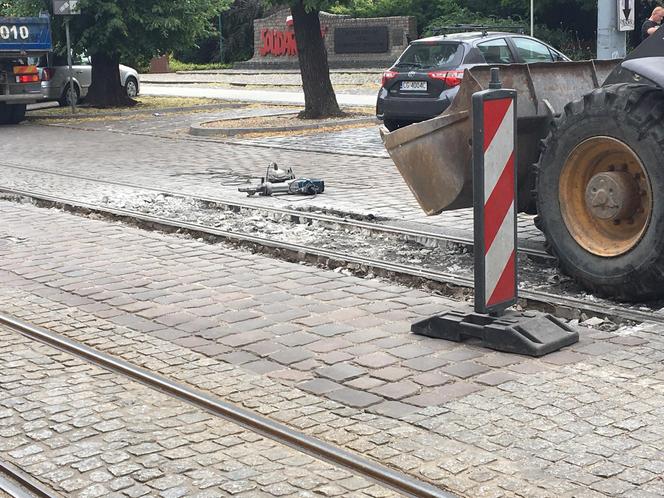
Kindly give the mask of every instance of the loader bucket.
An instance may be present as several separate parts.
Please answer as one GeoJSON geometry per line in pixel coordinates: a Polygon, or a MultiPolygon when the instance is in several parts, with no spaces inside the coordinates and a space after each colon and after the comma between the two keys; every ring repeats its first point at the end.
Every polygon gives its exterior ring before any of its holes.
{"type": "MultiPolygon", "coordinates": [[[[443,211],[472,206],[472,118],[471,99],[473,93],[488,88],[491,66],[478,66],[466,70],[459,90],[451,105],[440,116],[390,132],[382,125],[380,129],[381,137],[388,152],[421,207],[427,215],[435,215],[443,211]]],[[[530,190],[529,179],[531,165],[537,161],[539,153],[539,141],[546,136],[550,122],[555,114],[559,114],[567,103],[578,99],[600,85],[619,61],[615,60],[525,64],[499,66],[503,88],[516,89],[518,93],[517,112],[517,174],[520,198],[519,208],[523,209],[528,200],[526,194],[530,190]]]]}

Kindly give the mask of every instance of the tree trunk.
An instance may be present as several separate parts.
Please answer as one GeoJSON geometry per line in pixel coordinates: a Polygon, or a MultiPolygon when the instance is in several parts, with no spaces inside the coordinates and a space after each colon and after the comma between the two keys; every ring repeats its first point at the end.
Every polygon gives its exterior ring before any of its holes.
{"type": "Polygon", "coordinates": [[[100,53],[92,55],[92,81],[87,95],[86,100],[91,106],[102,108],[113,107],[123,107],[132,106],[137,103],[127,96],[121,84],[119,68],[119,56],[112,56],[100,53]]]}
{"type": "Polygon", "coordinates": [[[305,100],[305,110],[300,113],[299,117],[309,119],[344,115],[338,105],[330,79],[327,55],[322,35],[318,10],[306,12],[302,0],[298,0],[291,8],[303,88],[305,100]]]}

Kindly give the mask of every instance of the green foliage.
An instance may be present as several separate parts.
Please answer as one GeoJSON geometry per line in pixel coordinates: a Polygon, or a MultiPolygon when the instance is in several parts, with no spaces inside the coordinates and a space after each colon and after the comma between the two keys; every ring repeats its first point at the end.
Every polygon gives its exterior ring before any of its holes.
{"type": "MultiPolygon", "coordinates": [[[[452,27],[456,25],[478,25],[487,26],[489,30],[495,27],[494,30],[501,29],[505,30],[505,27],[514,27],[508,31],[517,30],[521,27],[525,32],[528,28],[528,22],[520,18],[488,16],[480,13],[473,12],[464,7],[460,7],[450,12],[431,21],[424,30],[423,34],[426,36],[436,34],[446,27],[452,27]]],[[[463,31],[462,28],[456,31],[463,31]]]]}
{"type": "MultiPolygon", "coordinates": [[[[405,16],[416,16],[419,31],[423,35],[431,35],[437,28],[459,24],[479,24],[489,26],[523,26],[529,33],[530,19],[530,0],[351,0],[333,8],[332,12],[360,17],[405,16]]],[[[573,58],[588,58],[594,53],[597,10],[597,0],[536,0],[534,16],[536,24],[535,35],[553,45],[573,58]]],[[[652,3],[658,0],[639,0],[652,3]]]]}
{"type": "Polygon", "coordinates": [[[267,6],[284,6],[282,5],[292,6],[295,4],[302,4],[307,12],[318,11],[330,11],[331,8],[340,5],[345,5],[355,0],[263,0],[263,4],[267,6]]]}
{"type": "Polygon", "coordinates": [[[222,16],[222,28],[224,48],[224,61],[238,61],[250,59],[253,56],[254,42],[253,20],[265,16],[265,9],[261,0],[235,0],[228,11],[224,12],[222,16]]]}
{"type": "Polygon", "coordinates": [[[169,61],[169,66],[171,70],[176,72],[181,71],[209,70],[222,69],[228,69],[232,67],[232,64],[210,63],[202,64],[182,62],[170,56],[169,61]]]}
{"type": "MultiPolygon", "coordinates": [[[[142,61],[162,53],[194,45],[197,39],[214,32],[215,28],[214,23],[210,21],[220,12],[228,8],[232,0],[80,0],[81,15],[71,17],[71,26],[74,49],[80,51],[85,50],[88,54],[102,53],[111,56],[120,56],[123,60],[142,61]]],[[[21,15],[36,15],[41,11],[52,11],[52,0],[5,0],[3,11],[8,14],[21,15]]],[[[62,18],[56,16],[53,20],[53,30],[56,41],[60,38],[62,18]]]]}

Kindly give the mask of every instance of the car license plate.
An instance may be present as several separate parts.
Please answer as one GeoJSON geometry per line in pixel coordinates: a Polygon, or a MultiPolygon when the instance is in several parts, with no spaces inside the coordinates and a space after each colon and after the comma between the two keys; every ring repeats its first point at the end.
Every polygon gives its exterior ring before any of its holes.
{"type": "Polygon", "coordinates": [[[410,91],[427,91],[427,81],[401,81],[401,90],[410,91]]]}

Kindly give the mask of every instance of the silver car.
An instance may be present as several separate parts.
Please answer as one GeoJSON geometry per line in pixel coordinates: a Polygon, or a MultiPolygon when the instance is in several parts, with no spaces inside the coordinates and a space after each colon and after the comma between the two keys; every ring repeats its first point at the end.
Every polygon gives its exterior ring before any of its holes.
{"type": "MultiPolygon", "coordinates": [[[[69,70],[66,57],[49,54],[36,61],[40,73],[42,90],[43,100],[57,101],[63,106],[70,106],[69,77],[69,70]]],[[[92,80],[92,68],[90,58],[86,56],[78,56],[73,59],[73,77],[75,94],[78,102],[86,97],[92,80]]],[[[119,65],[121,83],[127,95],[131,98],[136,97],[139,92],[139,76],[137,70],[123,65],[119,65]]]]}

